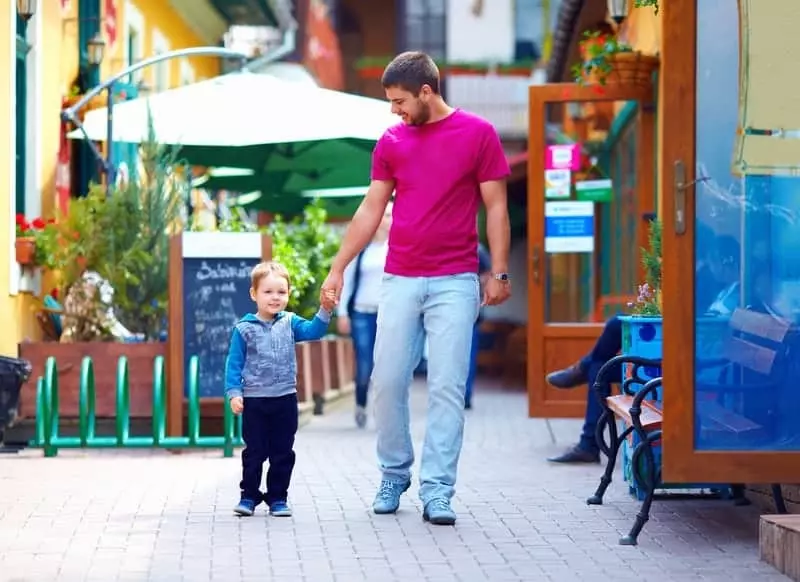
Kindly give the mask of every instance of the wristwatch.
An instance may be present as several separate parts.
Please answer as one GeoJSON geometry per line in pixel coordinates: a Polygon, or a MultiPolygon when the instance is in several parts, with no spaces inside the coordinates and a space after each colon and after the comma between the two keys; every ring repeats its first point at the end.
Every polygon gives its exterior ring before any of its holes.
{"type": "Polygon", "coordinates": [[[507,273],[497,273],[493,275],[494,279],[499,281],[506,282],[510,282],[510,275],[507,273]]]}

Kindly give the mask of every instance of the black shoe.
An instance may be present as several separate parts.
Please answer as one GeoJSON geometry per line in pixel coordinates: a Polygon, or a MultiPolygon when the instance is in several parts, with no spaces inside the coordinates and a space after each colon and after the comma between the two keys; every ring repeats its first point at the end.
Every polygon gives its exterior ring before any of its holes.
{"type": "Polygon", "coordinates": [[[569,389],[577,387],[587,383],[588,379],[583,367],[579,364],[576,364],[567,368],[553,372],[547,375],[546,380],[550,385],[560,389],[569,389]]]}
{"type": "Polygon", "coordinates": [[[549,458],[547,460],[554,463],[574,464],[585,463],[599,463],[600,460],[598,452],[587,451],[576,446],[564,453],[558,456],[549,458]]]}

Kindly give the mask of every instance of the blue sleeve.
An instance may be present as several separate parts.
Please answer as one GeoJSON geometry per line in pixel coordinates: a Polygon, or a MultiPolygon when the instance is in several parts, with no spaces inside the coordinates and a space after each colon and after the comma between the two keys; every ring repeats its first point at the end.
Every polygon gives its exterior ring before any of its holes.
{"type": "Polygon", "coordinates": [[[246,357],[246,344],[238,329],[234,327],[231,337],[229,350],[225,367],[225,389],[227,398],[242,397],[242,374],[246,357]]]}
{"type": "Polygon", "coordinates": [[[326,335],[330,321],[331,314],[321,307],[312,320],[307,320],[295,314],[292,314],[292,328],[296,342],[319,340],[326,335]]]}

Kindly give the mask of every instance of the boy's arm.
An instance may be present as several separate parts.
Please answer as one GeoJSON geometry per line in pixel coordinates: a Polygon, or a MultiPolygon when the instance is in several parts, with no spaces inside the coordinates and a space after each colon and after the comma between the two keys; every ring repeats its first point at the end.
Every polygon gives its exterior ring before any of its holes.
{"type": "Polygon", "coordinates": [[[242,382],[242,374],[246,357],[246,344],[238,329],[234,327],[231,337],[230,345],[225,368],[225,389],[227,400],[237,397],[242,397],[243,395],[241,386],[242,382]]]}
{"type": "Polygon", "coordinates": [[[331,313],[321,307],[312,320],[307,320],[295,314],[292,314],[292,320],[291,324],[295,339],[297,342],[317,340],[325,336],[327,332],[331,317],[331,313]]]}

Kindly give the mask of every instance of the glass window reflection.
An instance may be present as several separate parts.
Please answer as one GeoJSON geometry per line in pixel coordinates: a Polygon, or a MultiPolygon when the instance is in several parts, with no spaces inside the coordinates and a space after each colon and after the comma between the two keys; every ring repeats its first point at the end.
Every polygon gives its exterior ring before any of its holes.
{"type": "Polygon", "coordinates": [[[780,176],[733,176],[730,170],[738,115],[738,36],[729,32],[738,29],[737,0],[711,0],[698,3],[698,38],[696,134],[697,175],[703,179],[696,188],[695,369],[695,449],[701,450],[800,451],[800,401],[795,385],[800,366],[800,177],[780,176]]]}

